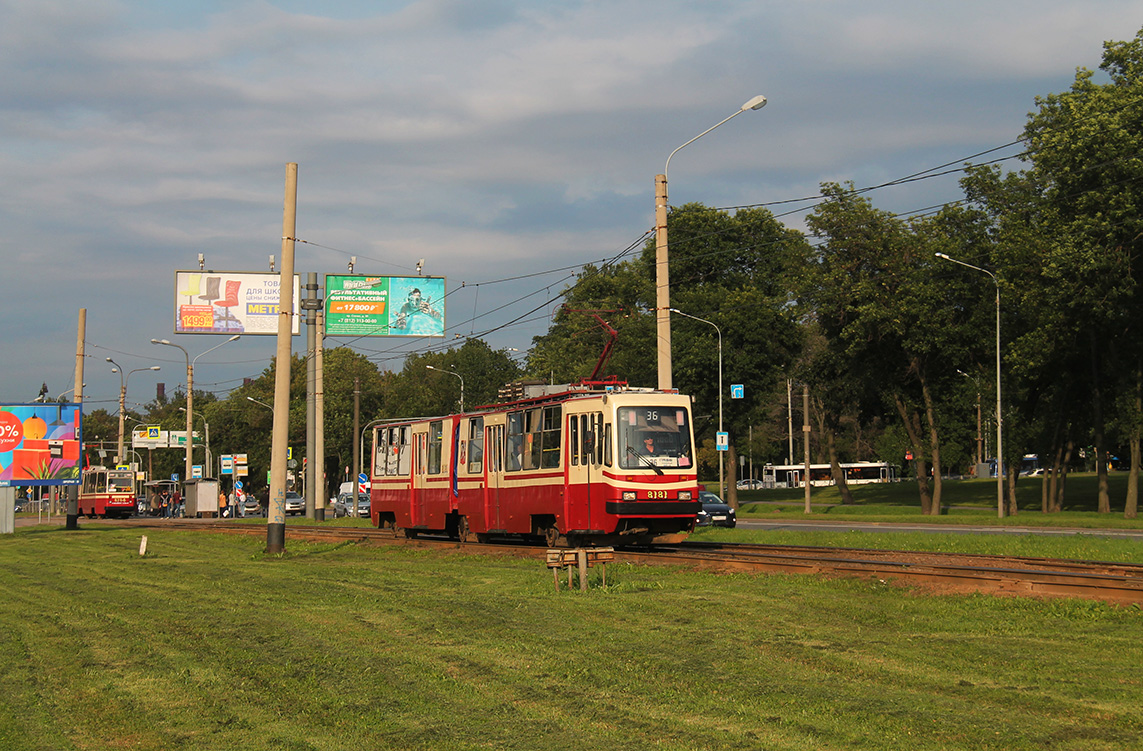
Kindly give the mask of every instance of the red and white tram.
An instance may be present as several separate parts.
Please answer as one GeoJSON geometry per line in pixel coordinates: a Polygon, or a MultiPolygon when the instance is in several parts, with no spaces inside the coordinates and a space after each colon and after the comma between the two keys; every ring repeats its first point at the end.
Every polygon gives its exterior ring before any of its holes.
{"type": "Polygon", "coordinates": [[[111,469],[100,466],[91,466],[83,470],[79,496],[79,513],[89,517],[128,517],[136,513],[136,495],[134,487],[134,471],[127,469],[111,469]]]}
{"type": "Polygon", "coordinates": [[[520,398],[464,414],[390,422],[375,428],[371,477],[371,516],[375,525],[403,531],[410,537],[423,532],[448,534],[463,541],[473,534],[481,541],[496,536],[540,536],[550,545],[639,544],[678,542],[692,531],[699,507],[690,396],[614,385],[524,386],[520,398]]]}

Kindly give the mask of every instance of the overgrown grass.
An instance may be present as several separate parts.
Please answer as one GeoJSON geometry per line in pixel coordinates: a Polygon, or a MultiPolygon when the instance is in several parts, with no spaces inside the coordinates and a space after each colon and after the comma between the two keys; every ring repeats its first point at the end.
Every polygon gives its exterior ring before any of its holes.
{"type": "Polygon", "coordinates": [[[1142,746],[1143,611],[1085,602],[926,595],[867,581],[778,576],[721,575],[612,564],[605,589],[596,576],[591,592],[554,592],[550,574],[540,561],[384,547],[290,542],[285,556],[264,556],[264,541],[237,536],[150,530],[148,555],[138,557],[139,531],[88,525],[76,532],[37,526],[0,538],[0,574],[7,585],[0,606],[0,744],[4,749],[484,749],[488,748],[741,749],[1119,749],[1142,746]]]}

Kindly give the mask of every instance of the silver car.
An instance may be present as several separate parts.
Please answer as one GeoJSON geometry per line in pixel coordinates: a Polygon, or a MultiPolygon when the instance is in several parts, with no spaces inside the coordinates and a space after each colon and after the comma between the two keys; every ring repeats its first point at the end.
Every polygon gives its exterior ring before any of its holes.
{"type": "Polygon", "coordinates": [[[300,515],[306,513],[306,506],[305,499],[299,494],[289,490],[285,495],[285,513],[288,515],[300,515]]]}
{"type": "MultiPolygon", "coordinates": [[[[335,517],[347,517],[353,515],[353,502],[351,493],[342,493],[334,503],[334,513],[335,517]]],[[[366,518],[370,516],[370,499],[368,494],[363,493],[359,493],[358,498],[357,511],[359,517],[366,518]]]]}

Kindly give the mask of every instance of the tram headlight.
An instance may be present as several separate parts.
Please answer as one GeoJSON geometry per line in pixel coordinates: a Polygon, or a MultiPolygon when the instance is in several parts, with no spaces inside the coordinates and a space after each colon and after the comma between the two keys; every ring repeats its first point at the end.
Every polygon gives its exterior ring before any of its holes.
{"type": "Polygon", "coordinates": [[[692,500],[692,491],[680,491],[678,495],[678,500],[687,501],[692,500]]]}
{"type": "Polygon", "coordinates": [[[622,491],[622,500],[627,501],[633,501],[637,500],[637,495],[636,491],[622,491]]]}

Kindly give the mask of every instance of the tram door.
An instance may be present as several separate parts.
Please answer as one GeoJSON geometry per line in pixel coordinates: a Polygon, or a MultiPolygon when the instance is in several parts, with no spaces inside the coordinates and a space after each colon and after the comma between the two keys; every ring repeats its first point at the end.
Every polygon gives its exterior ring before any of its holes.
{"type": "Polygon", "coordinates": [[[427,514],[425,506],[425,491],[428,466],[428,432],[413,432],[413,462],[410,491],[410,526],[422,526],[426,524],[427,514]]]}
{"type": "Polygon", "coordinates": [[[486,529],[493,530],[504,529],[500,517],[501,497],[504,487],[504,474],[505,468],[504,451],[505,425],[487,425],[486,430],[486,466],[487,478],[485,484],[485,505],[484,509],[486,529]]]}

